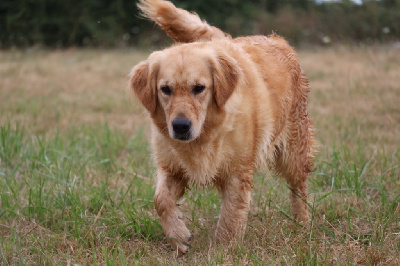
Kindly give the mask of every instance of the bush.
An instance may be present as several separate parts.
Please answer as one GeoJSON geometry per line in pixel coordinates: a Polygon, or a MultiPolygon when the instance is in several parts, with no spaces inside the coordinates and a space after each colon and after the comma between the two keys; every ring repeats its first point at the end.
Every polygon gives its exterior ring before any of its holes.
{"type": "MultiPolygon", "coordinates": [[[[325,2],[318,4],[309,0],[261,0],[257,1],[225,0],[214,1],[206,0],[202,1],[174,0],[175,5],[188,10],[195,11],[211,24],[221,28],[234,36],[253,34],[269,34],[273,31],[287,38],[294,44],[305,42],[317,43],[327,38],[332,41],[343,42],[376,42],[400,40],[400,0],[364,1],[361,6],[349,0],[338,2],[325,2]]],[[[0,48],[42,45],[48,47],[95,46],[112,47],[130,45],[140,46],[161,45],[166,43],[165,34],[154,28],[152,24],[138,16],[139,12],[133,0],[65,0],[61,1],[45,0],[1,0],[0,5],[0,48]]]]}

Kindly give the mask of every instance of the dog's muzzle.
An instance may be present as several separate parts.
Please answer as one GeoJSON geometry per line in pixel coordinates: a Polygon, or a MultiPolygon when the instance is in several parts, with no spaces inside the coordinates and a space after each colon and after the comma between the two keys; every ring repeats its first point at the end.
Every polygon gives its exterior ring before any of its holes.
{"type": "Polygon", "coordinates": [[[190,132],[191,126],[191,121],[188,119],[184,117],[177,117],[172,121],[172,125],[174,134],[174,138],[180,140],[189,140],[191,137],[191,130],[190,132]]]}

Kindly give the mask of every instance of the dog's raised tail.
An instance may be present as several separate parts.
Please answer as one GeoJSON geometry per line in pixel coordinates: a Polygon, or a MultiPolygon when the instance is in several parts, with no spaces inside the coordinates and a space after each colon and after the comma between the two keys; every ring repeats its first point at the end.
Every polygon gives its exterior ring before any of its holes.
{"type": "Polygon", "coordinates": [[[218,28],[211,26],[206,22],[201,20],[198,15],[176,7],[171,2],[162,0],[139,0],[137,5],[145,17],[157,23],[174,41],[186,43],[198,41],[206,41],[214,39],[218,39],[227,38],[228,36],[218,28]]]}

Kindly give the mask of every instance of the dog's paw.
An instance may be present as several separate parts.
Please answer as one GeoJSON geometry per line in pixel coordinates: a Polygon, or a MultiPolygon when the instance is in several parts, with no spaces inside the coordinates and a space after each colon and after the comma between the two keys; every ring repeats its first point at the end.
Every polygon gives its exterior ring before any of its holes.
{"type": "Polygon", "coordinates": [[[185,254],[189,250],[190,244],[191,236],[190,232],[184,223],[182,214],[180,214],[170,218],[165,226],[165,232],[168,239],[172,247],[176,250],[181,254],[185,254]]]}
{"type": "Polygon", "coordinates": [[[185,229],[182,229],[182,232],[176,233],[175,236],[170,235],[168,238],[171,245],[174,249],[178,251],[179,254],[185,254],[189,250],[190,244],[190,240],[191,236],[189,231],[186,227],[185,229]]]}
{"type": "Polygon", "coordinates": [[[306,226],[308,225],[310,221],[310,217],[308,211],[304,210],[300,210],[302,211],[299,211],[293,215],[296,221],[300,224],[304,226],[306,226]]]}

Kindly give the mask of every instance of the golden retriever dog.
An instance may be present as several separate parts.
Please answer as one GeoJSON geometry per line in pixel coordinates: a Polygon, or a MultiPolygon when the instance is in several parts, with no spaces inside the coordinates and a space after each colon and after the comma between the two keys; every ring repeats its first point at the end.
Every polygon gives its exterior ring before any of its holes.
{"type": "Polygon", "coordinates": [[[190,185],[214,185],[222,195],[222,204],[215,234],[217,242],[226,242],[243,234],[250,206],[253,174],[257,168],[269,169],[285,178],[290,188],[290,199],[293,215],[299,222],[307,222],[309,218],[307,207],[306,179],[312,170],[312,154],[313,132],[311,120],[307,112],[308,81],[302,72],[295,52],[284,39],[275,35],[232,38],[220,30],[209,25],[195,14],[175,7],[171,2],[160,0],[140,0],[138,6],[146,17],[160,25],[177,43],[171,47],[151,54],[148,59],[135,66],[131,72],[130,86],[149,114],[152,127],[151,145],[157,167],[154,203],[164,231],[172,246],[181,253],[187,252],[190,234],[176,203],[190,185]]]}

